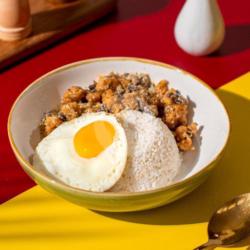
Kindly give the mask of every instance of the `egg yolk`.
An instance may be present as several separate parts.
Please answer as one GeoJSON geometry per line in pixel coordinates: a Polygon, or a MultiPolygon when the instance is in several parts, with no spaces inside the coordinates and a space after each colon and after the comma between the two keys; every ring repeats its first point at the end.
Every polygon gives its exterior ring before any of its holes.
{"type": "Polygon", "coordinates": [[[92,158],[97,156],[98,155],[110,145],[112,144],[115,134],[115,130],[113,126],[113,125],[106,121],[95,121],[82,128],[75,134],[74,139],[74,147],[78,155],[85,158],[92,158]]]}

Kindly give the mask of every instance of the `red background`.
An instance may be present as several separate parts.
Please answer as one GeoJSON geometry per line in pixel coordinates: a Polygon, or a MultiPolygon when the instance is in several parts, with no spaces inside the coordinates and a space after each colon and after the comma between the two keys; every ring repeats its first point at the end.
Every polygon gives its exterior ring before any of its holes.
{"type": "Polygon", "coordinates": [[[250,69],[250,0],[219,0],[226,25],[226,39],[219,51],[207,57],[193,57],[186,54],[177,47],[173,35],[173,28],[176,17],[185,0],[119,0],[116,12],[109,16],[82,30],[69,39],[64,41],[13,66],[0,73],[1,94],[0,103],[0,203],[5,201],[30,187],[34,184],[21,168],[15,159],[9,145],[6,131],[7,117],[12,104],[20,92],[35,79],[45,73],[59,66],[75,61],[93,57],[112,56],[128,56],[143,57],[158,60],[175,65],[191,72],[204,80],[211,86],[216,88],[241,75],[250,69]]]}

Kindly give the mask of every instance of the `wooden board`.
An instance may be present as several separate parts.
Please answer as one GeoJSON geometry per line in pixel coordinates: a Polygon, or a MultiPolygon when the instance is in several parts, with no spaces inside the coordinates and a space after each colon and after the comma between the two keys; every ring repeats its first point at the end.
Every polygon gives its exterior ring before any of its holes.
{"type": "Polygon", "coordinates": [[[11,42],[0,41],[0,69],[5,67],[31,53],[48,45],[86,25],[102,17],[114,9],[117,0],[82,0],[66,4],[53,4],[46,0],[30,0],[32,19],[32,26],[33,32],[29,37],[19,41],[11,42]]]}

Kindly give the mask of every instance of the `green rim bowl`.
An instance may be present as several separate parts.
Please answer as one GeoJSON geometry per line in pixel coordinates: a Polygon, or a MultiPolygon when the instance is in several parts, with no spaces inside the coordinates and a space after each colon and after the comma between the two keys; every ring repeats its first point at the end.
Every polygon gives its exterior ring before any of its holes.
{"type": "Polygon", "coordinates": [[[213,90],[202,81],[189,73],[170,65],[150,60],[137,58],[119,57],[101,58],[85,60],[67,65],[61,67],[46,74],[35,81],[31,84],[22,92],[13,105],[9,115],[8,124],[8,133],[11,146],[17,159],[27,174],[37,183],[43,188],[64,198],[69,201],[94,210],[116,212],[135,211],[144,210],[161,206],[180,198],[189,193],[201,184],[207,177],[212,169],[220,159],[227,143],[230,131],[230,123],[227,112],[222,103],[213,90]],[[63,93],[69,86],[76,85],[86,87],[101,74],[106,74],[112,71],[120,73],[128,72],[130,73],[141,72],[148,73],[153,81],[157,82],[162,79],[166,79],[170,82],[170,86],[181,91],[181,93],[192,101],[193,120],[198,123],[201,129],[199,134],[195,142],[196,146],[196,150],[185,154],[183,162],[182,170],[176,178],[175,182],[168,186],[150,191],[131,193],[117,193],[107,192],[101,193],[91,192],[71,187],[55,179],[44,171],[33,166],[30,160],[34,152],[35,147],[39,141],[39,131],[38,127],[43,113],[48,111],[58,106],[61,97],[63,93]]]}

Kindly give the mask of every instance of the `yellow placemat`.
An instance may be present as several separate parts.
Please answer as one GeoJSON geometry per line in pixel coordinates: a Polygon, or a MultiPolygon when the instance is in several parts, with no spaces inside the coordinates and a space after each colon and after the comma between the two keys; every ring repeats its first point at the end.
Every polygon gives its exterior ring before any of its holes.
{"type": "MultiPolygon", "coordinates": [[[[190,250],[207,240],[206,229],[208,220],[213,211],[225,201],[238,194],[250,191],[250,72],[221,88],[217,92],[224,102],[229,112],[232,124],[232,134],[226,152],[222,160],[205,183],[190,195],[176,202],[165,207],[144,212],[124,214],[97,213],[77,206],[48,193],[41,188],[37,186],[29,190],[0,206],[0,249],[7,250],[27,250],[31,249],[42,250],[58,249],[62,250],[75,249],[160,249],[190,250]]],[[[239,247],[234,249],[247,249],[247,247],[239,247]]]]}

